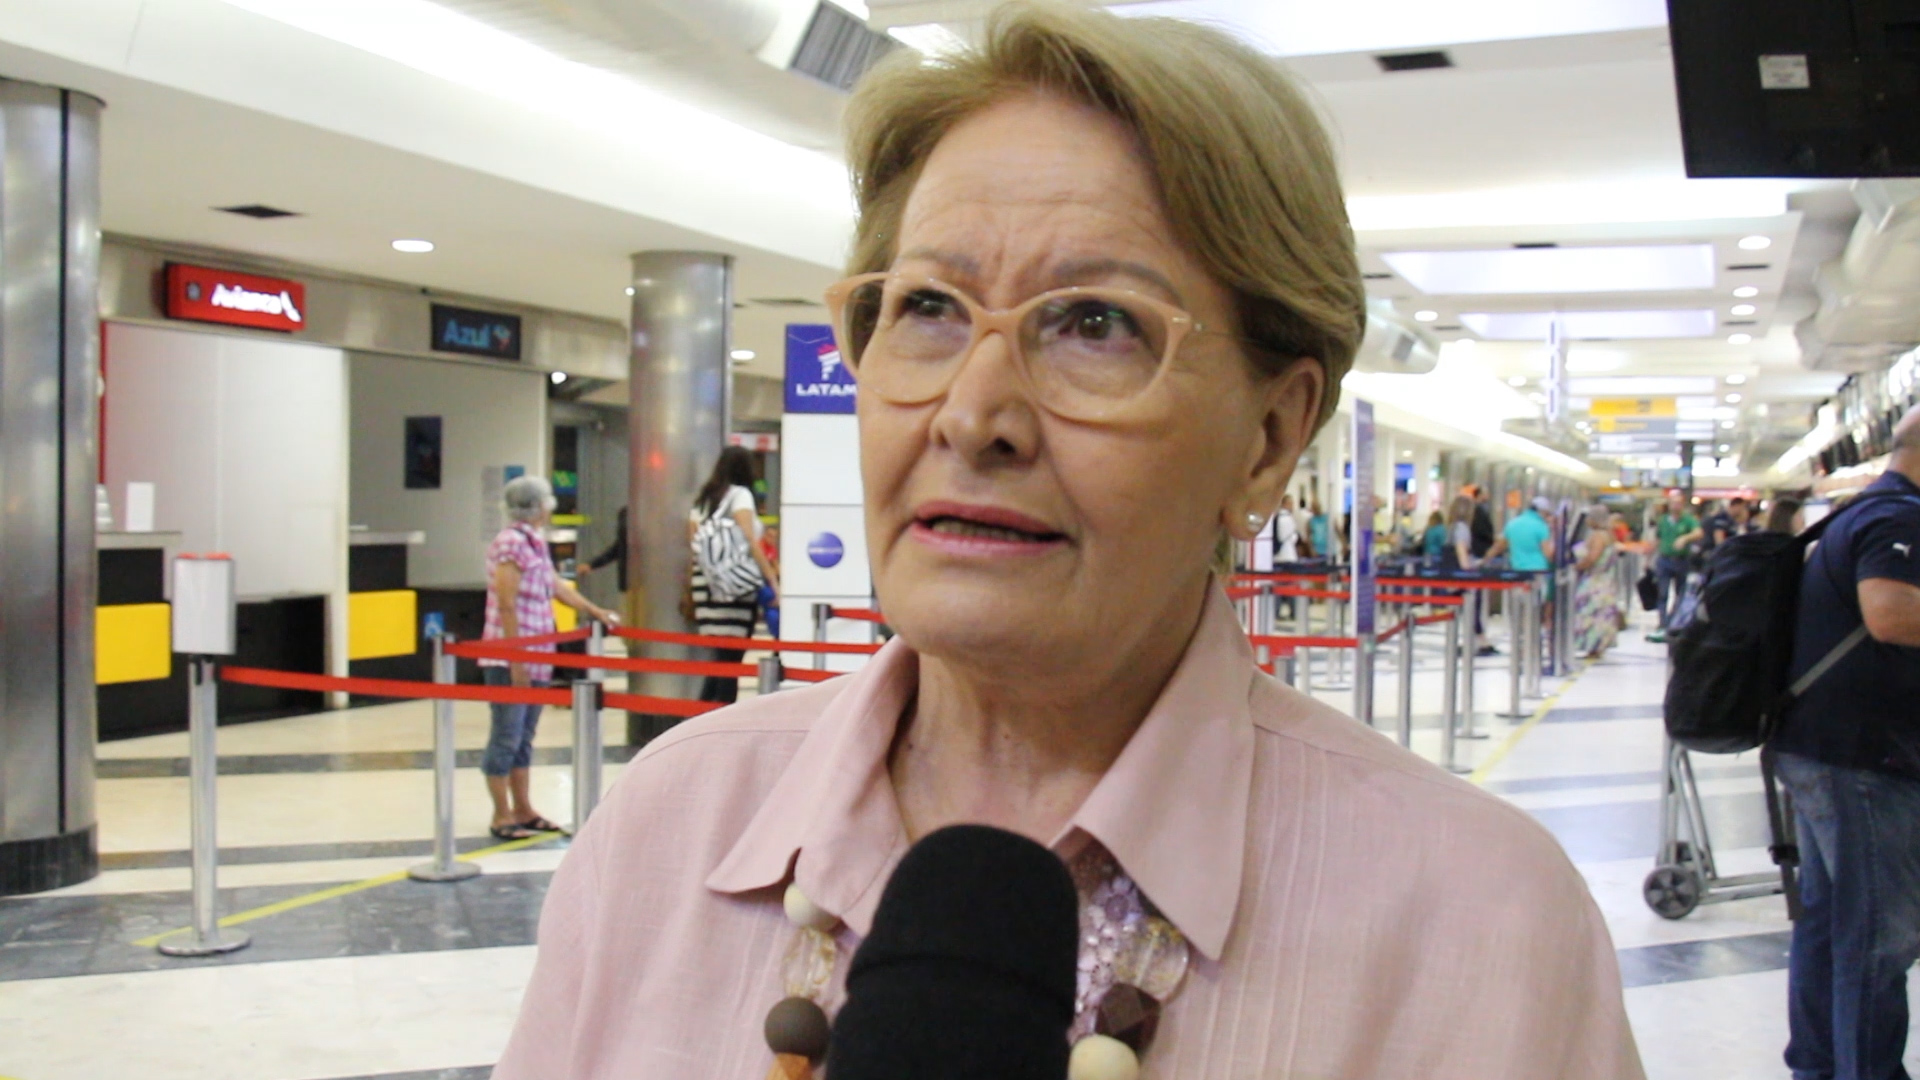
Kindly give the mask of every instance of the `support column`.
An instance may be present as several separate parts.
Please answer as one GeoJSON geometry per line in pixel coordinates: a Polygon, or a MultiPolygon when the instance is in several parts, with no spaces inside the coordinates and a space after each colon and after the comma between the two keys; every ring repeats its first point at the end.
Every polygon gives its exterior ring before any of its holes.
{"type": "MultiPolygon", "coordinates": [[[[645,592],[644,624],[651,629],[688,632],[678,608],[689,573],[690,553],[685,521],[696,494],[724,446],[730,420],[731,386],[729,351],[732,298],[732,257],[707,252],[657,251],[634,254],[630,378],[629,569],[645,592]]],[[[689,676],[647,674],[634,676],[630,683],[637,692],[656,696],[693,697],[698,682],[689,676]]],[[[629,742],[640,744],[676,723],[676,718],[629,715],[629,742]]]]}
{"type": "Polygon", "coordinates": [[[98,148],[101,101],[76,92],[0,78],[0,219],[7,223],[0,235],[0,505],[0,700],[0,896],[36,892],[83,882],[98,873],[94,788],[95,706],[93,605],[95,600],[94,493],[97,471],[99,212],[98,148]]]}

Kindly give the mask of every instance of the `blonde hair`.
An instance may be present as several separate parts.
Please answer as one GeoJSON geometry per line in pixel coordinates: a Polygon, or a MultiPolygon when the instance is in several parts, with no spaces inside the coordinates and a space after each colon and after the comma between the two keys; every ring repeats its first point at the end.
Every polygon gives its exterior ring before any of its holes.
{"type": "Polygon", "coordinates": [[[1038,91],[1103,110],[1130,127],[1161,193],[1167,216],[1178,240],[1235,299],[1240,335],[1257,345],[1249,351],[1256,368],[1274,375],[1302,357],[1321,363],[1328,381],[1315,427],[1332,415],[1365,327],[1365,295],[1331,144],[1313,107],[1280,64],[1216,30],[1167,18],[1126,18],[1065,0],[1016,0],[995,10],[980,48],[933,58],[905,50],[878,66],[857,88],[849,107],[847,142],[859,215],[850,273],[885,271],[894,260],[903,209],[924,164],[939,140],[961,120],[1004,99],[1038,91]]]}

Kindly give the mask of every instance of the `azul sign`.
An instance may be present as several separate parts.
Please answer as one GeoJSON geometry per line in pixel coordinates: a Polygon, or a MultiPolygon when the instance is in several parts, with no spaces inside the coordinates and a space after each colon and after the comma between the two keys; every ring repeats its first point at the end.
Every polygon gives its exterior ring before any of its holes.
{"type": "Polygon", "coordinates": [[[431,308],[431,346],[433,350],[517,361],[521,359],[522,319],[518,316],[434,304],[431,308]]]}
{"type": "Polygon", "coordinates": [[[810,560],[817,566],[824,569],[834,567],[842,561],[845,553],[844,543],[836,534],[829,532],[821,532],[809,540],[807,547],[807,553],[810,560]]]}
{"type": "Polygon", "coordinates": [[[167,263],[165,269],[165,312],[169,318],[216,323],[290,333],[302,329],[306,322],[304,286],[300,282],[179,263],[167,263]]]}
{"type": "Polygon", "coordinates": [[[791,324],[787,327],[785,366],[785,411],[792,413],[853,413],[855,409],[855,382],[844,363],[830,325],[791,324]]]}

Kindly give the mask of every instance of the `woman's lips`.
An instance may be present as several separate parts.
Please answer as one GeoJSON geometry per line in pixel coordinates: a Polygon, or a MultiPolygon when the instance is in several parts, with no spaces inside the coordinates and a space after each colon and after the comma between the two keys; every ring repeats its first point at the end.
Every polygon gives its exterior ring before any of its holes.
{"type": "Polygon", "coordinates": [[[983,556],[1046,553],[1064,545],[1067,538],[1042,521],[1005,508],[949,503],[928,503],[918,508],[908,534],[916,540],[938,550],[954,554],[983,556]]]}

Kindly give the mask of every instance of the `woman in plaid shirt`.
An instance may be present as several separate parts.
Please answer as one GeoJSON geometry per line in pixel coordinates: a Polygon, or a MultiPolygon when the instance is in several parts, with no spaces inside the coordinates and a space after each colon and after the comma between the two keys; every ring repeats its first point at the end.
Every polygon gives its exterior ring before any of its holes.
{"type": "MultiPolygon", "coordinates": [[[[556,630],[552,601],[557,600],[611,627],[619,624],[618,616],[586,599],[569,583],[558,577],[542,532],[556,503],[549,483],[539,477],[521,476],[507,483],[503,495],[510,524],[495,537],[487,550],[488,588],[483,639],[515,638],[551,634],[556,630]]],[[[531,749],[542,706],[491,704],[491,733],[481,766],[493,805],[491,835],[500,840],[522,839],[561,828],[534,810],[529,796],[531,749]]],[[[480,663],[486,685],[526,687],[547,685],[553,666],[482,659],[480,663]]],[[[531,647],[539,651],[553,652],[551,644],[531,647]]]]}

